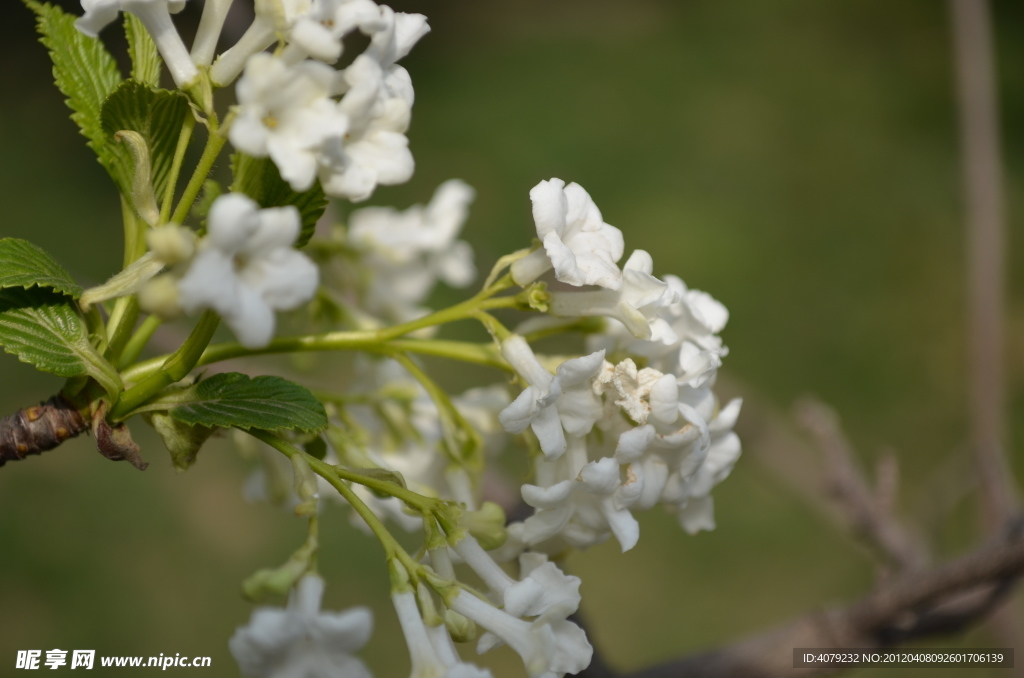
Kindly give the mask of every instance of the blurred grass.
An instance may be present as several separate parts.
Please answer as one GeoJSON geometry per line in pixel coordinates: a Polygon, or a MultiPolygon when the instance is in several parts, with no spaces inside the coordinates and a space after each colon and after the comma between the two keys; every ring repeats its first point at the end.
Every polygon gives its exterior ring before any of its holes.
{"type": "MultiPolygon", "coordinates": [[[[476,247],[480,269],[532,238],[528,188],[551,175],[580,182],[632,247],[652,251],[658,273],[674,273],[725,302],[733,315],[724,336],[732,351],[722,374],[755,401],[783,412],[802,393],[815,393],[838,408],[855,443],[870,461],[883,444],[898,450],[910,506],[937,504],[927,481],[944,460],[964,449],[965,425],[963,240],[947,19],[944,4],[919,0],[822,3],[800,0],[714,2],[535,0],[505,3],[395,2],[395,8],[428,14],[434,29],[406,61],[418,94],[410,137],[419,170],[409,185],[379,190],[373,203],[403,205],[426,200],[439,182],[457,175],[479,190],[465,235],[476,247]]],[[[245,469],[226,445],[213,445],[186,476],[175,475],[150,436],[143,448],[152,465],[145,474],[102,460],[85,439],[0,472],[0,663],[24,648],[95,648],[101,653],[213,655],[216,675],[234,675],[225,640],[251,609],[235,592],[248,572],[283,560],[302,539],[301,524],[270,509],[245,505],[239,491],[245,469]]],[[[583,578],[584,609],[597,644],[613,663],[627,669],[725,641],[821,605],[852,599],[872,583],[872,565],[851,542],[820,521],[761,465],[748,445],[747,456],[716,493],[719,530],[690,539],[660,512],[643,517],[641,544],[625,556],[608,544],[569,559],[568,568],[583,578]]],[[[0,84],[8,94],[0,107],[0,202],[4,207],[0,235],[29,238],[55,255],[84,283],[96,283],[115,271],[121,255],[119,215],[113,191],[66,116],[26,10],[4,3],[0,84]]],[[[1024,10],[1006,1],[995,2],[1009,199],[1011,445],[1018,468],[1024,427],[1024,280],[1020,209],[1024,186],[1024,66],[1024,10]]],[[[378,549],[334,510],[326,520],[322,560],[330,605],[374,605],[378,630],[364,655],[378,676],[402,675],[408,659],[393,647],[397,625],[386,605],[387,580],[378,549]]],[[[9,412],[52,394],[60,384],[7,356],[0,363],[0,411],[9,412]]],[[[947,552],[965,546],[971,507],[960,507],[938,538],[947,552]]],[[[437,362],[435,372],[454,388],[466,386],[464,377],[437,362]]],[[[517,669],[517,660],[505,649],[488,661],[517,669]]],[[[964,643],[992,644],[978,633],[964,643]]]]}

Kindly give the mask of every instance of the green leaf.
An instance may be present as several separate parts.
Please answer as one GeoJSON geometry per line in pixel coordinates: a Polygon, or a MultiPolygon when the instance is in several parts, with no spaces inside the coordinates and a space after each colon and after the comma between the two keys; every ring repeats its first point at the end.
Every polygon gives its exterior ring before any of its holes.
{"type": "Polygon", "coordinates": [[[327,418],[323,406],[310,391],[299,385],[278,377],[264,376],[253,378],[237,373],[216,374],[169,398],[169,415],[186,424],[213,427],[267,430],[271,431],[284,429],[308,432],[320,431],[327,426],[327,418]]]}
{"type": "Polygon", "coordinates": [[[34,287],[49,288],[56,292],[78,298],[83,290],[60,265],[45,251],[28,241],[15,238],[2,238],[0,242],[0,289],[19,287],[26,289],[34,287]]]}
{"type": "Polygon", "coordinates": [[[153,412],[146,418],[160,436],[171,455],[172,461],[176,469],[181,472],[185,471],[195,463],[198,452],[207,439],[213,434],[214,429],[203,426],[193,426],[177,420],[167,413],[159,412],[153,412]]]}
{"type": "Polygon", "coordinates": [[[129,149],[111,139],[117,131],[128,130],[138,132],[145,139],[150,155],[153,187],[155,196],[163,196],[183,123],[191,111],[186,97],[182,93],[156,89],[135,80],[128,80],[121,84],[102,105],[102,127],[110,140],[109,150],[112,160],[106,167],[124,195],[131,196],[134,173],[134,163],[129,149]]]}
{"type": "Polygon", "coordinates": [[[159,86],[162,61],[154,41],[141,21],[132,13],[124,12],[124,26],[132,63],[131,78],[154,88],[159,86]]]}
{"type": "Polygon", "coordinates": [[[318,181],[306,192],[297,193],[282,179],[274,163],[268,158],[254,158],[242,153],[236,153],[231,156],[234,181],[231,187],[232,191],[246,194],[264,208],[294,205],[300,212],[302,227],[296,246],[301,247],[308,243],[314,232],[316,224],[326,209],[328,201],[318,181]]]}
{"type": "Polygon", "coordinates": [[[115,61],[100,40],[86,36],[74,27],[75,17],[52,5],[31,0],[25,0],[25,4],[36,14],[40,41],[47,49],[53,63],[53,73],[57,87],[67,98],[65,102],[73,112],[71,117],[88,141],[88,145],[99,156],[101,163],[110,158],[105,150],[107,145],[101,122],[101,111],[104,100],[111,94],[122,80],[115,61]]]}
{"type": "Polygon", "coordinates": [[[92,376],[113,396],[122,388],[116,370],[102,358],[89,341],[86,325],[76,309],[68,299],[47,289],[37,288],[29,289],[9,288],[0,291],[0,343],[5,351],[18,356],[19,360],[34,365],[37,369],[64,377],[92,376]]]}

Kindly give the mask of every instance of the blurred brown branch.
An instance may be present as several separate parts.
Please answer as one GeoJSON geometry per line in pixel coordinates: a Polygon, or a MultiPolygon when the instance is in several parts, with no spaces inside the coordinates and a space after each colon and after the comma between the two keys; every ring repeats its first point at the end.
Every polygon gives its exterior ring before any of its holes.
{"type": "MultiPolygon", "coordinates": [[[[1003,331],[1005,261],[1004,257],[1005,225],[1002,164],[992,18],[989,0],[949,0],[957,86],[964,192],[966,211],[968,298],[968,406],[970,417],[970,443],[979,479],[982,528],[991,534],[999,530],[1020,505],[1004,448],[1006,436],[1003,331]]],[[[1004,639],[1015,639],[1024,634],[1024,620],[1009,607],[993,619],[996,630],[1004,639]]],[[[1024,669],[1018,669],[1016,675],[1024,675],[1024,669]]]]}
{"type": "Polygon", "coordinates": [[[950,0],[956,67],[968,252],[968,387],[971,444],[982,486],[981,498],[986,525],[995,531],[1017,507],[1017,499],[1003,447],[1005,436],[1005,390],[1003,378],[1004,240],[1003,183],[991,18],[988,0],[950,0]]]}
{"type": "Polygon", "coordinates": [[[906,642],[932,634],[958,631],[978,621],[1000,601],[1024,570],[1024,536],[1019,529],[1002,540],[949,563],[915,573],[909,573],[876,590],[850,606],[812,613],[774,629],[723,648],[628,674],[619,674],[624,678],[773,678],[797,675],[822,675],[836,670],[793,669],[793,648],[880,648],[906,642]]]}
{"type": "MultiPolygon", "coordinates": [[[[796,418],[811,435],[825,462],[820,472],[852,529],[894,568],[872,591],[851,605],[813,611],[797,619],[716,650],[692,655],[630,673],[615,673],[595,652],[595,665],[578,675],[588,678],[775,678],[836,673],[835,668],[801,669],[793,668],[793,649],[802,647],[827,649],[850,648],[876,649],[894,646],[929,636],[959,632],[984,620],[1011,593],[1017,580],[1024,575],[1024,516],[1014,516],[998,539],[948,563],[928,566],[928,552],[918,535],[901,521],[895,510],[899,471],[893,455],[885,455],[879,464],[873,490],[857,466],[855,453],[841,429],[837,415],[830,407],[808,398],[796,407],[796,418]]],[[[767,430],[751,437],[762,440],[767,448],[789,439],[781,423],[768,416],[762,422],[767,430]]],[[[793,439],[803,458],[806,462],[808,450],[793,439]]],[[[778,460],[771,457],[762,460],[773,466],[778,460]]]]}
{"type": "Polygon", "coordinates": [[[876,474],[876,488],[872,490],[857,466],[854,453],[839,424],[838,417],[832,409],[819,401],[805,398],[797,407],[796,418],[803,428],[814,437],[815,441],[826,457],[826,479],[832,494],[850,521],[853,531],[863,539],[899,572],[918,570],[928,562],[928,554],[921,541],[895,514],[895,504],[898,487],[899,470],[895,457],[891,454],[881,457],[876,474]]]}

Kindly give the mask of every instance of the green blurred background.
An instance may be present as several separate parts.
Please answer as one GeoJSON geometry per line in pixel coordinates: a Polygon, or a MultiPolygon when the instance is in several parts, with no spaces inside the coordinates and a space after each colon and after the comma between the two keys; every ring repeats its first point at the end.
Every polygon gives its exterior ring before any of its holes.
{"type": "MultiPolygon", "coordinates": [[[[722,390],[748,398],[740,425],[746,456],[715,494],[719,530],[689,538],[658,510],[641,517],[642,539],[627,555],[610,543],[569,559],[568,570],[583,577],[583,610],[594,641],[612,664],[627,670],[728,641],[817,607],[852,600],[874,582],[874,565],[862,549],[807,502],[804,494],[820,494],[820,480],[796,453],[789,408],[799,395],[815,394],[836,407],[867,465],[886,447],[897,452],[903,470],[905,510],[927,528],[941,555],[969,546],[975,508],[967,493],[964,240],[947,4],[933,0],[857,1],[522,0],[506,2],[393,2],[396,9],[426,13],[434,29],[405,61],[418,91],[410,137],[418,172],[406,186],[378,190],[371,203],[402,206],[427,200],[438,182],[460,176],[478,189],[466,232],[485,271],[496,257],[525,245],[534,234],[527,191],[540,180],[554,176],[581,183],[632,248],[652,251],[658,273],[673,273],[722,300],[733,314],[723,337],[732,350],[722,371],[722,390]]],[[[9,674],[16,649],[96,649],[100,655],[211,655],[214,675],[236,675],[225,641],[252,609],[238,594],[239,581],[256,569],[281,562],[303,539],[303,523],[269,507],[246,504],[239,491],[247,469],[227,444],[213,443],[190,473],[178,476],[151,435],[139,433],[150,468],[146,473],[101,459],[88,438],[0,470],[0,675],[9,674]]],[[[0,236],[26,237],[49,251],[86,285],[114,273],[121,257],[119,210],[114,190],[67,117],[26,9],[9,0],[0,9],[0,236]]],[[[1020,238],[1024,172],[1024,9],[1018,2],[994,2],[1009,213],[1007,339],[1012,451],[1019,451],[1024,434],[1024,241],[1020,238]]],[[[377,630],[363,655],[379,677],[404,675],[408,665],[387,600],[387,578],[377,544],[349,528],[345,512],[335,509],[325,519],[322,569],[328,581],[327,607],[374,606],[377,630]]],[[[3,355],[0,361],[0,412],[8,413],[54,394],[61,382],[3,355]]],[[[521,664],[507,649],[487,657],[500,676],[517,675],[521,664]]],[[[432,363],[431,370],[455,389],[468,385],[449,365],[432,363]]],[[[982,647],[996,643],[983,629],[958,642],[982,647]]],[[[198,5],[180,17],[186,25],[198,16],[198,5]]]]}

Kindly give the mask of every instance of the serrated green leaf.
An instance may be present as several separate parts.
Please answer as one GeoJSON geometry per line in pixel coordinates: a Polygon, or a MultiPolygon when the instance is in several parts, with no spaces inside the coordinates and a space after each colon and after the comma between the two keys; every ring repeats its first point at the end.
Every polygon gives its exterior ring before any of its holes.
{"type": "Polygon", "coordinates": [[[187,115],[191,115],[187,99],[182,93],[165,90],[154,89],[144,83],[129,79],[121,84],[105,101],[102,108],[102,122],[103,130],[110,140],[109,151],[112,157],[108,170],[124,195],[131,196],[134,165],[130,150],[111,139],[120,130],[130,130],[140,133],[145,140],[150,154],[153,187],[155,196],[163,196],[181,129],[187,115]]]}
{"type": "Polygon", "coordinates": [[[0,344],[6,352],[16,355],[21,361],[34,365],[37,369],[64,377],[92,376],[112,395],[120,390],[120,381],[114,368],[101,357],[89,341],[86,325],[68,298],[46,289],[38,288],[27,289],[9,288],[0,291],[0,344]]]}
{"type": "Polygon", "coordinates": [[[156,46],[148,31],[139,19],[132,13],[124,12],[124,27],[132,64],[131,77],[135,80],[155,88],[159,86],[161,68],[163,63],[156,46]]]}
{"type": "Polygon", "coordinates": [[[115,61],[100,40],[86,36],[74,27],[75,17],[52,5],[31,0],[25,0],[25,4],[36,14],[40,41],[47,49],[53,63],[53,73],[57,87],[67,98],[65,102],[72,111],[71,119],[75,122],[102,163],[110,159],[106,152],[106,139],[101,122],[101,111],[104,100],[111,94],[122,80],[115,61]]]}
{"type": "Polygon", "coordinates": [[[297,430],[305,432],[319,431],[327,427],[327,418],[323,406],[308,389],[279,377],[263,376],[253,378],[237,373],[216,374],[173,396],[168,404],[168,413],[177,420],[188,424],[212,427],[270,430],[297,430]]]}
{"type": "Polygon", "coordinates": [[[15,238],[2,238],[0,242],[0,289],[20,287],[26,289],[34,287],[46,288],[77,298],[82,293],[82,289],[60,265],[45,251],[28,241],[15,238]]]}
{"type": "Polygon", "coordinates": [[[300,212],[302,227],[296,246],[301,247],[308,243],[315,230],[316,224],[326,209],[328,201],[318,181],[306,192],[297,193],[281,177],[274,163],[268,158],[254,158],[242,153],[234,153],[231,160],[234,180],[230,190],[246,194],[264,208],[294,205],[300,212]]]}

